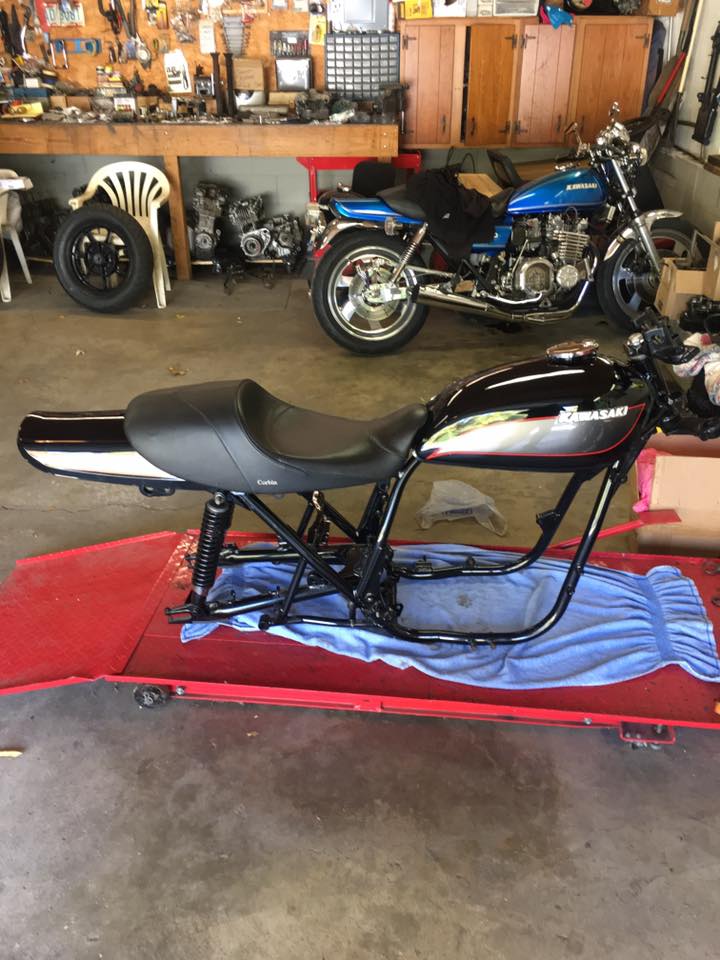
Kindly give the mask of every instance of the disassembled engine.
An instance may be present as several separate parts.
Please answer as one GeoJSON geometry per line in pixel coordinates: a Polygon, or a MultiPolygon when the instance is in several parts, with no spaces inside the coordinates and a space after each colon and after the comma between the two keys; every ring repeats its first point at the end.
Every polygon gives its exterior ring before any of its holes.
{"type": "Polygon", "coordinates": [[[194,257],[205,259],[212,259],[216,247],[220,239],[221,231],[218,221],[224,210],[229,197],[229,192],[218,184],[199,182],[194,190],[192,204],[195,215],[195,224],[192,235],[192,245],[194,257]]]}
{"type": "Polygon", "coordinates": [[[220,245],[226,248],[221,257],[223,264],[241,261],[270,263],[279,261],[289,270],[293,269],[303,250],[303,238],[302,229],[297,218],[289,214],[264,219],[264,203],[261,195],[230,201],[230,192],[216,183],[200,182],[195,189],[192,202],[195,222],[192,232],[192,247],[195,257],[216,261],[220,245]],[[232,254],[238,248],[239,257],[232,254]]]}
{"type": "Polygon", "coordinates": [[[266,258],[283,261],[287,265],[295,263],[302,249],[302,230],[297,218],[287,215],[274,217],[263,220],[264,206],[262,195],[258,195],[247,199],[233,201],[228,205],[227,218],[239,231],[239,245],[247,259],[253,261],[266,258]]]}

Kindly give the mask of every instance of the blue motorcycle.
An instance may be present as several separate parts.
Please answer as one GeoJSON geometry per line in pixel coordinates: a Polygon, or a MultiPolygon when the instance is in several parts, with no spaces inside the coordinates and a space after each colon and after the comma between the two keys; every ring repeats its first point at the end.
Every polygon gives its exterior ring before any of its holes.
{"type": "Polygon", "coordinates": [[[578,138],[573,160],[556,168],[556,172],[533,182],[503,190],[490,200],[495,231],[488,242],[473,243],[469,255],[455,261],[429,229],[424,209],[407,195],[406,186],[392,187],[369,199],[339,194],[329,201],[330,222],[315,233],[318,260],[310,289],[315,313],[325,332],[339,344],[358,354],[381,354],[405,346],[422,328],[430,305],[445,307],[497,321],[544,323],[568,318],[578,309],[594,281],[602,309],[621,331],[632,330],[646,307],[654,301],[663,256],[684,256],[690,248],[692,228],[677,212],[660,209],[641,212],[636,197],[636,180],[648,157],[645,149],[631,140],[627,128],[616,119],[617,105],[613,105],[610,122],[590,145],[581,141],[575,123],[569,129],[578,138]]]}

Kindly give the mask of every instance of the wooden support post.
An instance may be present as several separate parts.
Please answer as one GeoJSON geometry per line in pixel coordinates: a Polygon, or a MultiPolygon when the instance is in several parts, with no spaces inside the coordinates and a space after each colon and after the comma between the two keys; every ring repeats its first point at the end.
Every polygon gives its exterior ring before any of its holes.
{"type": "Polygon", "coordinates": [[[173,154],[165,154],[163,158],[164,167],[171,187],[169,201],[171,228],[176,267],[176,272],[178,280],[190,280],[192,276],[192,271],[185,209],[183,197],[179,157],[173,154]]]}

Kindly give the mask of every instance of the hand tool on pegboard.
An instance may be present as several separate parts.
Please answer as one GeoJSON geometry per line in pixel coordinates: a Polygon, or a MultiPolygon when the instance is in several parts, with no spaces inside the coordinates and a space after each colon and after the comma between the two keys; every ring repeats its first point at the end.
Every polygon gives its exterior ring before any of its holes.
{"type": "Polygon", "coordinates": [[[109,0],[109,5],[107,9],[104,7],[103,0],[97,0],[98,9],[100,13],[108,22],[114,35],[119,35],[122,29],[122,25],[118,11],[114,0],[109,0]]]}
{"type": "Polygon", "coordinates": [[[12,53],[12,41],[11,37],[9,19],[6,11],[0,9],[0,36],[2,37],[4,48],[7,53],[12,53]]]}
{"type": "Polygon", "coordinates": [[[128,25],[131,37],[134,44],[134,57],[144,69],[149,69],[152,61],[152,56],[150,50],[138,34],[137,25],[137,0],[130,0],[130,5],[128,17],[128,25]]]}
{"type": "Polygon", "coordinates": [[[64,38],[60,40],[53,41],[58,52],[61,52],[63,48],[68,52],[72,54],[86,54],[96,56],[102,52],[102,40],[95,38],[64,38]]]}
{"type": "MultiPolygon", "coordinates": [[[[63,69],[68,70],[69,66],[67,54],[67,49],[64,40],[60,39],[51,41],[51,48],[53,52],[62,54],[63,62],[63,69]]],[[[53,56],[53,65],[56,65],[54,54],[53,56]]]]}
{"type": "Polygon", "coordinates": [[[216,111],[218,117],[225,116],[226,112],[225,105],[225,99],[221,83],[220,68],[220,55],[217,51],[210,54],[212,65],[213,84],[215,93],[216,111]]]}
{"type": "Polygon", "coordinates": [[[236,106],[235,94],[233,52],[225,52],[224,56],[225,61],[226,81],[227,105],[229,116],[235,116],[237,111],[236,106]]]}
{"type": "Polygon", "coordinates": [[[9,27],[10,45],[10,51],[13,55],[18,56],[22,55],[22,50],[21,27],[16,6],[14,4],[11,11],[9,27]]]}

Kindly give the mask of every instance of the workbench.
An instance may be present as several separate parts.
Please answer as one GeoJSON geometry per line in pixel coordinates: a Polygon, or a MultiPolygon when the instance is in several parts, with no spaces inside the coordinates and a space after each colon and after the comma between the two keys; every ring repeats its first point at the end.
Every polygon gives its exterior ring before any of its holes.
{"type": "Polygon", "coordinates": [[[397,125],[365,124],[340,125],[332,123],[293,124],[191,123],[64,123],[5,121],[0,128],[0,154],[57,156],[62,155],[100,156],[157,157],[161,159],[172,188],[169,207],[177,277],[182,280],[191,278],[191,261],[181,179],[180,160],[184,157],[374,157],[388,160],[398,154],[398,129],[397,125]]]}

